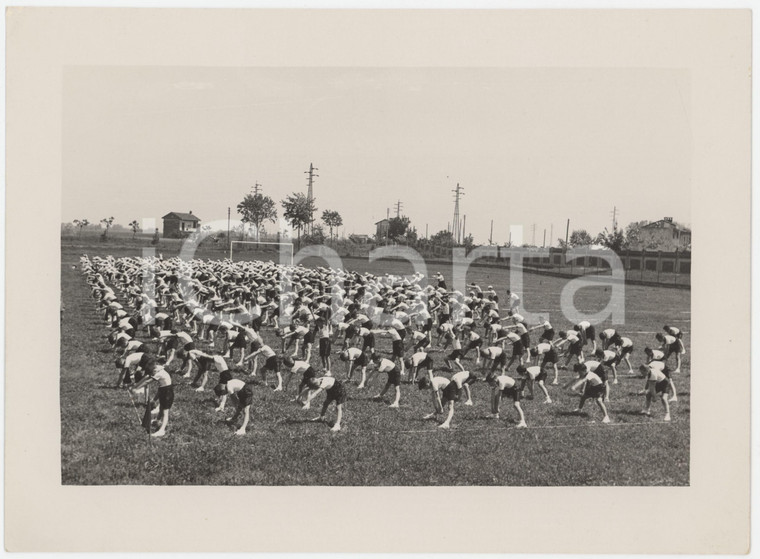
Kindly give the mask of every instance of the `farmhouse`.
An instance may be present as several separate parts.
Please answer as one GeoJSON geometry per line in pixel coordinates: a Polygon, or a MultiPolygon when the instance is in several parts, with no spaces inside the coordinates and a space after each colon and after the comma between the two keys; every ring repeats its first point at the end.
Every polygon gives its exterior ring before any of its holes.
{"type": "Polygon", "coordinates": [[[383,219],[375,223],[376,227],[376,238],[380,239],[388,236],[389,228],[389,223],[390,223],[388,219],[383,219]]]}
{"type": "Polygon", "coordinates": [[[691,231],[674,223],[672,217],[666,217],[661,220],[646,225],[641,228],[642,239],[650,243],[655,243],[660,246],[677,248],[681,249],[690,247],[691,243],[691,231]]]}
{"type": "Polygon", "coordinates": [[[183,237],[199,229],[201,220],[190,211],[189,213],[171,212],[163,216],[163,238],[172,238],[183,237]]]}

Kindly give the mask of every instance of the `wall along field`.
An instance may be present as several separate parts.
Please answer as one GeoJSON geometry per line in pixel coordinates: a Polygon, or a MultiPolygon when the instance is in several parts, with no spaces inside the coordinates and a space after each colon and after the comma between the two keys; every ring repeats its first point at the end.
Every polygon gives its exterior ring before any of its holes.
{"type": "MultiPolygon", "coordinates": [[[[537,386],[535,400],[522,400],[528,429],[516,429],[516,414],[509,400],[502,400],[500,420],[489,419],[491,390],[484,382],[474,384],[472,408],[457,402],[451,431],[438,430],[436,422],[421,418],[432,410],[429,391],[420,391],[412,384],[402,384],[400,409],[389,409],[386,403],[371,400],[385,382],[385,375],[376,375],[370,390],[357,390],[355,378],[349,384],[342,431],[332,434],[326,424],[308,421],[318,415],[325,394],[318,396],[308,411],[291,402],[299,379],[293,378],[287,394],[257,386],[247,435],[237,438],[223,420],[234,412],[230,402],[224,413],[214,411],[213,392],[195,393],[187,380],[173,374],[176,396],[165,438],[149,440],[126,390],[113,388],[116,382],[115,356],[106,339],[109,329],[103,321],[78,266],[80,255],[139,256],[139,249],[92,245],[62,247],[61,293],[65,311],[61,326],[60,392],[62,480],[64,484],[101,485],[336,485],[359,486],[419,485],[607,486],[618,485],[689,485],[690,414],[690,290],[626,285],[625,294],[625,324],[613,327],[634,341],[633,368],[644,362],[644,346],[657,347],[654,337],[666,323],[683,330],[686,351],[680,373],[673,375],[680,401],[671,404],[672,422],[664,423],[661,402],[653,402],[651,419],[638,414],[644,405],[643,378],[628,376],[624,361],[618,367],[620,383],[611,386],[610,425],[601,424],[601,413],[592,401],[587,402],[581,415],[571,413],[578,405],[578,396],[555,386],[548,386],[554,404],[545,404],[537,386]]],[[[560,294],[568,279],[527,274],[523,276],[522,304],[529,312],[549,314],[556,331],[572,327],[560,310],[560,294]]],[[[509,283],[509,270],[471,266],[466,279],[483,287],[493,285],[502,300],[509,283]]],[[[609,286],[602,284],[577,291],[574,306],[585,313],[598,312],[609,302],[609,286]]],[[[413,271],[406,262],[344,259],[345,267],[362,272],[405,274],[413,271]]],[[[343,380],[347,368],[337,357],[340,342],[333,346],[333,374],[343,380]]],[[[451,265],[428,264],[429,275],[441,271],[451,287],[451,265]]],[[[432,353],[437,375],[450,376],[440,351],[432,353]]],[[[279,352],[280,342],[268,326],[261,331],[265,341],[279,352]]],[[[390,340],[378,336],[378,352],[390,354],[390,340]]],[[[571,379],[572,371],[560,370],[560,385],[571,379]]],[[[476,371],[473,351],[462,364],[476,371]]],[[[219,257],[219,252],[207,255],[199,251],[196,258],[219,257]]],[[[311,362],[320,371],[316,347],[311,362]]],[[[218,374],[212,371],[208,387],[213,387],[218,374]]],[[[612,324],[608,321],[596,327],[598,332],[612,324]]],[[[303,264],[323,266],[317,259],[303,264]]],[[[163,250],[164,258],[178,252],[163,250]]],[[[334,405],[326,416],[333,421],[334,405]]]]}

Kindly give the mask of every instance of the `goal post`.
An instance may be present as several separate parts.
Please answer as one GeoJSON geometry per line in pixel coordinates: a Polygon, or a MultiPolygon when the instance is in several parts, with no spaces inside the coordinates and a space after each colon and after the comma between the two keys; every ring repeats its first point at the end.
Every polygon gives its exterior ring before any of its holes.
{"type": "Polygon", "coordinates": [[[286,261],[291,265],[293,265],[294,257],[294,244],[291,242],[278,242],[256,241],[231,241],[229,258],[232,262],[234,253],[246,252],[246,250],[251,250],[263,249],[267,247],[275,247],[277,250],[279,264],[282,259],[281,257],[283,250],[286,251],[286,261]]]}

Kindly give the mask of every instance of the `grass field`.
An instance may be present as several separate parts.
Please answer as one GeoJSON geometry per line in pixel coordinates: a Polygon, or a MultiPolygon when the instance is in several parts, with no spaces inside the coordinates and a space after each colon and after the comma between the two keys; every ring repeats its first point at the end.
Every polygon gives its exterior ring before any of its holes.
{"type": "MultiPolygon", "coordinates": [[[[331,433],[326,425],[307,421],[318,414],[323,395],[306,412],[288,400],[294,396],[296,378],[287,395],[259,387],[255,393],[248,435],[238,438],[222,419],[233,411],[215,412],[210,392],[195,393],[184,379],[175,378],[176,397],[165,438],[149,441],[126,391],[112,388],[116,379],[115,358],[105,338],[109,329],[98,315],[80,271],[71,269],[82,253],[120,256],[139,255],[137,249],[108,246],[62,246],[61,290],[65,311],[61,328],[61,368],[60,373],[62,476],[63,484],[258,485],[337,485],[360,486],[419,485],[519,485],[565,486],[586,485],[689,485],[690,381],[690,290],[629,286],[625,290],[626,324],[616,328],[634,341],[633,367],[642,362],[644,346],[655,344],[654,335],[667,323],[682,328],[687,351],[680,374],[674,376],[680,401],[671,405],[672,423],[662,423],[662,404],[654,402],[652,419],[638,415],[645,398],[637,394],[644,381],[622,375],[619,385],[613,385],[609,408],[612,424],[602,425],[600,412],[590,401],[585,408],[587,415],[572,415],[579,398],[554,386],[549,387],[554,404],[544,404],[542,398],[522,401],[529,429],[515,429],[515,412],[508,401],[502,401],[502,420],[488,419],[490,388],[481,382],[473,388],[474,407],[457,404],[451,431],[443,431],[421,417],[431,410],[430,393],[403,383],[400,410],[369,399],[385,381],[380,374],[368,393],[351,384],[341,433],[331,433]]],[[[571,326],[559,311],[560,292],[568,280],[526,274],[522,298],[528,311],[549,313],[556,330],[571,326]]],[[[466,280],[494,286],[502,296],[509,283],[508,271],[489,268],[471,268],[466,280]]],[[[590,313],[604,307],[610,297],[604,286],[580,289],[574,300],[577,308],[590,313]]],[[[345,266],[361,271],[411,273],[410,264],[392,261],[370,263],[352,259],[345,266]]],[[[440,270],[450,282],[451,267],[431,264],[431,274],[440,270]]],[[[279,348],[270,328],[264,330],[264,340],[279,348]]],[[[338,378],[345,376],[345,365],[334,358],[338,378]]],[[[380,351],[390,351],[390,343],[378,337],[380,351]]],[[[560,371],[560,383],[570,379],[570,371],[560,371]]],[[[432,354],[440,365],[441,353],[432,354]]],[[[319,364],[313,351],[312,364],[319,364]]]]}

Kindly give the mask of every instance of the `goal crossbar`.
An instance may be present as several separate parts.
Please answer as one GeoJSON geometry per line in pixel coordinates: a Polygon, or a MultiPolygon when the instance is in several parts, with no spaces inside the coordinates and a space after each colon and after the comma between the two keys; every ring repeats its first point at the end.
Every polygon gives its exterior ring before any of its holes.
{"type": "Polygon", "coordinates": [[[259,247],[264,246],[274,246],[279,247],[278,253],[282,253],[282,247],[289,247],[289,264],[292,265],[294,260],[294,246],[292,242],[282,242],[260,241],[230,241],[230,250],[229,259],[233,260],[233,249],[235,245],[255,245],[259,247]]]}

